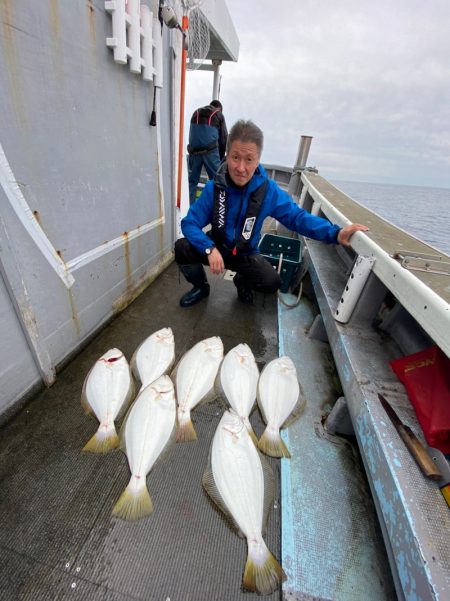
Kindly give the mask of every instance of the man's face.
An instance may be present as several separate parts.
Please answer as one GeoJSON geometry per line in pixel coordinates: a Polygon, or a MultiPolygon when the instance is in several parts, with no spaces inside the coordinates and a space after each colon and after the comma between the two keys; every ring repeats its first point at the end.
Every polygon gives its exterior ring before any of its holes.
{"type": "Polygon", "coordinates": [[[228,173],[235,185],[242,187],[246,185],[251,179],[259,163],[259,153],[257,145],[252,142],[243,142],[236,140],[230,146],[226,159],[228,167],[228,173]]]}

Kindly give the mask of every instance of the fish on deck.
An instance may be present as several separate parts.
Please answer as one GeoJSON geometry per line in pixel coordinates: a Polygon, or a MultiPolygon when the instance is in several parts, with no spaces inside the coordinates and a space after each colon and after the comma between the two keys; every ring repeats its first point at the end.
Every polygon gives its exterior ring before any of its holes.
{"type": "Polygon", "coordinates": [[[229,518],[237,533],[247,538],[248,552],[243,578],[243,589],[265,595],[277,590],[286,577],[279,563],[268,548],[263,538],[263,533],[273,501],[274,491],[273,471],[267,461],[261,455],[252,440],[243,422],[233,410],[224,413],[214,435],[210,451],[209,464],[203,475],[203,486],[213,501],[229,518]]]}
{"type": "Polygon", "coordinates": [[[131,358],[130,365],[135,378],[141,383],[141,389],[157,379],[161,376],[168,373],[173,366],[175,359],[175,343],[172,328],[168,327],[159,330],[147,337],[138,347],[131,358]]]}
{"type": "Polygon", "coordinates": [[[231,407],[242,419],[253,441],[257,444],[258,440],[249,420],[249,417],[256,403],[257,387],[259,376],[259,371],[253,353],[247,344],[241,343],[230,350],[225,356],[221,364],[216,380],[215,388],[219,396],[225,399],[231,407]]]}
{"type": "Polygon", "coordinates": [[[119,446],[119,440],[114,423],[125,411],[130,401],[135,397],[135,387],[131,371],[127,360],[119,349],[114,348],[109,350],[97,360],[85,378],[81,396],[81,403],[87,414],[94,414],[100,423],[97,431],[84,447],[83,450],[99,453],[105,453],[119,446]]]}
{"type": "Polygon", "coordinates": [[[266,427],[258,443],[259,449],[269,456],[291,458],[290,453],[280,435],[280,429],[286,427],[296,419],[304,409],[306,402],[302,388],[298,380],[296,369],[291,359],[287,356],[283,356],[269,362],[262,370],[258,384],[258,390],[257,401],[266,427]]]}
{"type": "Polygon", "coordinates": [[[146,477],[156,462],[165,452],[174,438],[176,422],[176,403],[173,383],[167,375],[163,375],[149,385],[142,389],[129,411],[120,430],[121,446],[127,457],[131,473],[131,477],[129,483],[113,509],[113,515],[126,520],[136,520],[150,514],[153,510],[153,504],[147,488],[146,477]]]}
{"type": "Polygon", "coordinates": [[[178,421],[177,442],[184,442],[197,440],[197,436],[191,420],[191,412],[199,403],[209,401],[216,397],[214,384],[224,351],[222,341],[219,336],[214,336],[197,343],[183,355],[171,375],[172,380],[174,381],[178,406],[178,421]]]}

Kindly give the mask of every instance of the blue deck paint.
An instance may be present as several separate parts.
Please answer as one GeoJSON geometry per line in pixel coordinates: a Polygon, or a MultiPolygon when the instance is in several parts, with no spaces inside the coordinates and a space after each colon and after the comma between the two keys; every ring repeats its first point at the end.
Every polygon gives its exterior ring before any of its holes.
{"type": "Polygon", "coordinates": [[[375,513],[366,481],[355,458],[355,449],[347,442],[336,438],[333,442],[317,433],[324,406],[329,406],[335,394],[329,372],[328,344],[306,338],[305,329],[312,323],[313,317],[309,303],[303,301],[294,309],[288,309],[279,304],[279,354],[291,356],[307,399],[306,409],[298,419],[281,434],[293,458],[281,460],[282,538],[282,562],[288,578],[283,587],[285,598],[294,600],[311,598],[338,601],[375,601],[395,599],[384,549],[377,541],[375,513]],[[387,585],[383,581],[387,573],[387,585]]]}
{"type": "MultiPolygon", "coordinates": [[[[398,451],[391,442],[386,442],[385,450],[389,452],[388,461],[381,451],[377,437],[385,440],[388,436],[386,429],[386,422],[381,419],[378,425],[374,423],[369,411],[359,414],[356,424],[356,430],[364,452],[367,464],[370,470],[373,485],[376,495],[391,542],[399,579],[407,601],[420,601],[423,597],[420,591],[426,585],[423,581],[423,573],[427,573],[427,578],[431,580],[431,575],[427,565],[424,566],[423,559],[418,542],[419,537],[413,534],[415,530],[419,530],[423,527],[413,512],[403,509],[408,506],[407,499],[410,493],[409,489],[414,486],[413,481],[410,483],[400,480],[402,463],[398,451]],[[387,470],[398,486],[394,489],[386,485],[386,474],[387,470]]],[[[434,596],[436,600],[450,598],[447,596],[441,597],[436,590],[434,596]]]]}

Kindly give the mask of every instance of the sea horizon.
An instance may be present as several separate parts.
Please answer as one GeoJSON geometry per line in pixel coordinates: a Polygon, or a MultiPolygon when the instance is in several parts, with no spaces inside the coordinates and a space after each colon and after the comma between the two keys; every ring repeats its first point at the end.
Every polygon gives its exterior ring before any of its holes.
{"type": "Polygon", "coordinates": [[[334,179],[329,181],[343,192],[366,208],[375,212],[383,218],[438,250],[450,256],[450,188],[411,185],[407,184],[394,184],[341,180],[334,179]]]}

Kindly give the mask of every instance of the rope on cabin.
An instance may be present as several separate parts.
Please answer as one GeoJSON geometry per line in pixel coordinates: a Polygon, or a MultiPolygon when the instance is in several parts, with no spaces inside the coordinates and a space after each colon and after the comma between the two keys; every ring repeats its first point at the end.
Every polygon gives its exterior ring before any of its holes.
{"type": "MultiPolygon", "coordinates": [[[[297,307],[299,303],[302,295],[303,281],[301,281],[299,290],[296,301],[292,304],[287,303],[283,298],[282,295],[279,290],[277,292],[278,298],[283,305],[288,308],[292,308],[297,307]]],[[[280,275],[281,271],[283,257],[283,253],[280,253],[280,254],[277,271],[280,275]]]]}

